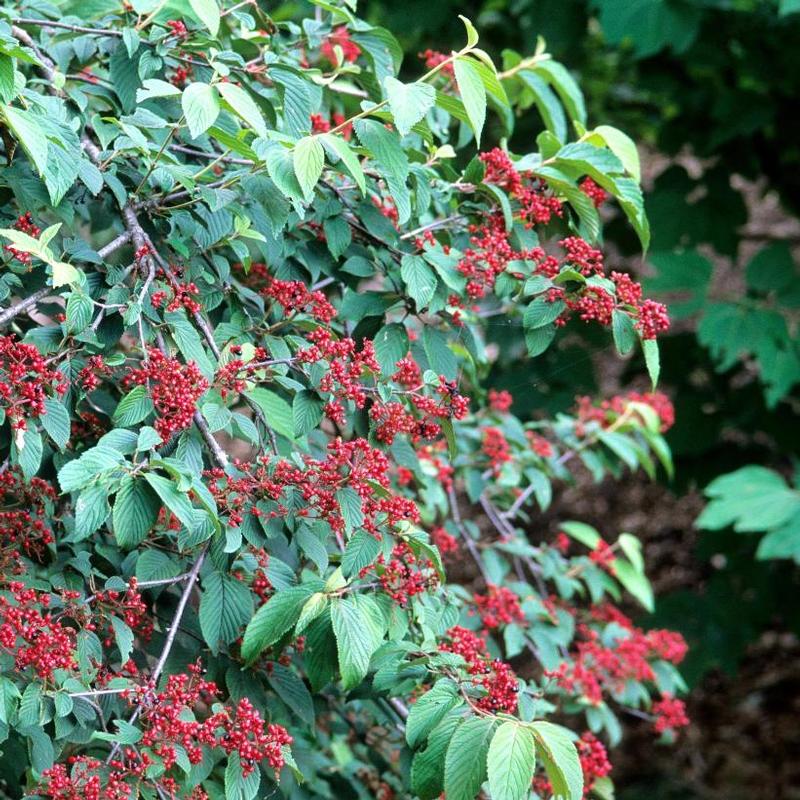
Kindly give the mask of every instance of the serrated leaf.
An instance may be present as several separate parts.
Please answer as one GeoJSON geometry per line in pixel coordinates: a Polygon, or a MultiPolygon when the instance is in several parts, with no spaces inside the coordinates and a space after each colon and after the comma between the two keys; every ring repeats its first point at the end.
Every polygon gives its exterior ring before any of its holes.
{"type": "Polygon", "coordinates": [[[240,630],[252,616],[253,608],[252,593],[245,584],[230,575],[215,571],[203,578],[199,612],[199,620],[204,639],[214,654],[219,653],[220,645],[229,645],[239,637],[240,630]]]}
{"type": "Polygon", "coordinates": [[[444,791],[448,800],[474,800],[486,778],[487,772],[486,759],[491,738],[494,728],[494,719],[482,716],[468,718],[457,728],[450,741],[445,758],[444,791]]]}
{"type": "Polygon", "coordinates": [[[303,607],[310,596],[322,588],[321,582],[313,582],[281,590],[271,597],[256,613],[246,628],[241,649],[242,658],[249,664],[253,662],[261,652],[279,640],[297,621],[303,607]]]}
{"type": "Polygon", "coordinates": [[[55,442],[62,452],[70,440],[71,424],[69,413],[64,405],[59,401],[54,398],[46,398],[44,402],[45,406],[45,414],[40,417],[40,420],[44,429],[50,438],[55,442]]]}
{"type": "Polygon", "coordinates": [[[294,418],[292,408],[283,398],[271,391],[257,386],[255,389],[245,392],[246,396],[252,400],[263,412],[268,425],[277,433],[290,439],[294,438],[295,429],[294,418]]]}
{"type": "Polygon", "coordinates": [[[216,88],[208,84],[193,81],[183,92],[181,102],[183,112],[192,138],[198,137],[214,124],[220,112],[219,94],[216,88]]]}
{"type": "Polygon", "coordinates": [[[261,111],[256,103],[247,91],[234,83],[226,82],[221,82],[216,86],[222,97],[231,107],[255,132],[258,136],[267,137],[267,126],[261,111]]]}
{"type": "Polygon", "coordinates": [[[313,198],[315,189],[324,168],[324,149],[318,136],[306,136],[299,140],[295,145],[292,156],[294,171],[306,201],[310,203],[313,198]]]}
{"type": "Polygon", "coordinates": [[[369,597],[362,595],[348,595],[331,601],[331,619],[336,640],[342,684],[345,690],[351,689],[360,684],[368,672],[371,657],[380,644],[383,636],[383,629],[380,621],[382,617],[381,612],[369,597]]]}
{"type": "Polygon", "coordinates": [[[458,691],[458,686],[451,679],[439,679],[433,687],[419,698],[410,708],[406,723],[406,740],[410,747],[415,748],[425,740],[429,734],[442,720],[451,709],[463,703],[458,691]]]}
{"type": "Polygon", "coordinates": [[[113,528],[118,545],[124,549],[132,549],[142,542],[156,523],[160,507],[157,497],[145,481],[126,476],[123,480],[115,499],[112,515],[113,528]]]}
{"type": "Polygon", "coordinates": [[[454,63],[454,71],[459,92],[478,146],[480,146],[480,139],[486,116],[486,91],[480,73],[471,59],[462,56],[457,58],[454,63]]]}
{"type": "Polygon", "coordinates": [[[343,555],[341,567],[344,577],[348,578],[356,574],[362,569],[372,564],[380,553],[381,546],[379,540],[365,530],[359,530],[349,539],[343,555]]]}
{"type": "Polygon", "coordinates": [[[100,483],[80,491],[75,507],[75,537],[79,540],[85,539],[93,534],[107,518],[111,510],[108,501],[108,488],[100,483]]]}
{"type": "Polygon", "coordinates": [[[646,339],[642,341],[642,347],[646,365],[653,389],[657,386],[660,374],[660,360],[658,344],[655,339],[646,339]]]}
{"type": "Polygon", "coordinates": [[[268,676],[268,681],[271,687],[292,712],[309,725],[313,725],[315,721],[314,707],[312,698],[305,684],[297,674],[288,667],[275,663],[268,676]]]}
{"type": "Polygon", "coordinates": [[[353,151],[347,141],[337,135],[326,133],[319,137],[327,149],[331,150],[340,158],[342,163],[355,181],[362,194],[366,195],[366,181],[362,166],[357,156],[353,151]]]}
{"type": "Polygon", "coordinates": [[[492,738],[487,755],[488,781],[492,800],[527,800],[535,770],[535,738],[530,728],[517,722],[508,721],[500,725],[492,738]]]}
{"type": "Polygon", "coordinates": [[[622,311],[615,309],[612,314],[612,330],[614,342],[617,350],[619,354],[624,355],[630,352],[633,348],[636,342],[636,333],[634,325],[630,315],[622,311]]]}
{"type": "Polygon", "coordinates": [[[415,755],[412,763],[411,776],[412,790],[419,796],[420,800],[434,800],[442,794],[444,787],[444,768],[446,751],[455,730],[463,719],[456,714],[451,713],[438,724],[429,735],[426,747],[415,755]]]}
{"type": "Polygon", "coordinates": [[[409,295],[415,302],[418,312],[426,307],[436,292],[437,280],[433,271],[422,257],[417,255],[404,255],[401,261],[401,275],[406,285],[409,295]]]}
{"type": "Polygon", "coordinates": [[[145,386],[135,387],[121,399],[114,413],[113,418],[115,424],[125,427],[138,424],[154,411],[154,406],[145,386]]]}
{"type": "Polygon", "coordinates": [[[576,747],[568,730],[558,725],[543,721],[531,723],[536,739],[538,752],[552,786],[553,793],[555,800],[581,800],[583,796],[583,775],[576,747]]]}
{"type": "Polygon", "coordinates": [[[213,38],[217,36],[220,24],[220,11],[218,3],[214,0],[190,0],[191,7],[194,12],[209,31],[213,38]]]}
{"type": "Polygon", "coordinates": [[[351,487],[344,487],[336,491],[336,497],[345,526],[346,533],[350,535],[355,529],[360,527],[364,521],[361,496],[351,487]]]}
{"type": "Polygon", "coordinates": [[[435,104],[436,94],[434,87],[428,84],[418,82],[405,84],[390,76],[385,78],[384,85],[390,109],[392,113],[396,127],[401,136],[407,135],[415,124],[425,117],[428,110],[435,104]]]}

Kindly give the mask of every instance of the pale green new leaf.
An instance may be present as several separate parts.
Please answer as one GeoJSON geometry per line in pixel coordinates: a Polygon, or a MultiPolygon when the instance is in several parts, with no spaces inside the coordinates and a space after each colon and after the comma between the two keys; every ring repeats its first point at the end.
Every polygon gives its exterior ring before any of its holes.
{"type": "Polygon", "coordinates": [[[205,83],[193,82],[183,91],[181,103],[183,112],[192,138],[198,137],[214,124],[220,112],[219,94],[215,87],[205,83]]]}
{"type": "Polygon", "coordinates": [[[444,789],[447,800],[474,800],[487,776],[487,756],[489,745],[495,726],[494,718],[478,716],[466,719],[456,730],[448,746],[445,759],[444,789]]]}
{"type": "Polygon", "coordinates": [[[466,57],[458,57],[454,63],[454,71],[459,92],[478,146],[480,146],[480,139],[485,120],[487,103],[486,92],[483,81],[479,72],[472,60],[466,57]]]}
{"type": "Polygon", "coordinates": [[[294,171],[306,201],[311,203],[315,188],[324,168],[324,149],[318,136],[306,136],[298,141],[293,150],[293,161],[294,171]]]}
{"type": "Polygon", "coordinates": [[[532,730],[528,727],[515,721],[507,721],[500,726],[492,738],[487,757],[489,789],[492,800],[524,800],[528,798],[535,769],[535,740],[532,730]]]}
{"type": "Polygon", "coordinates": [[[222,97],[241,118],[255,131],[258,136],[267,137],[267,127],[262,113],[258,106],[251,96],[241,87],[229,82],[221,82],[216,86],[222,97]]]}
{"type": "Polygon", "coordinates": [[[216,37],[219,30],[221,16],[219,6],[216,0],[190,0],[191,7],[194,12],[209,31],[213,37],[216,37]]]}
{"type": "Polygon", "coordinates": [[[401,136],[407,135],[415,124],[424,118],[430,108],[434,105],[436,98],[436,93],[433,86],[419,82],[405,84],[390,76],[383,81],[390,109],[394,118],[395,124],[401,136]]]}

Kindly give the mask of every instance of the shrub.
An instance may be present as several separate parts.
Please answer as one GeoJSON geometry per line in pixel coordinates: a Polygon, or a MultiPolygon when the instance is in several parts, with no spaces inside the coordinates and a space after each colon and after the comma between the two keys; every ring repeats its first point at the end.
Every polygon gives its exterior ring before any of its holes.
{"type": "Polygon", "coordinates": [[[451,54],[426,53],[417,81],[397,80],[402,53],[391,33],[354,18],[350,4],[317,3],[317,14],[296,23],[246,4],[191,0],[192,13],[176,20],[170,4],[70,4],[10,19],[0,32],[0,87],[6,156],[2,205],[5,258],[0,365],[3,436],[0,625],[4,775],[8,793],[49,798],[344,796],[474,798],[486,782],[491,798],[611,796],[606,746],[620,740],[619,712],[645,717],[666,739],[687,722],[676,668],[687,648],[678,634],[640,629],[617,605],[625,591],[648,610],[654,604],[638,540],[624,532],[611,543],[587,523],[565,522],[552,534],[536,530],[531,513],[549,506],[553,482],[671,465],[662,434],[672,423],[672,405],[657,391],[579,401],[553,419],[519,420],[510,394],[482,388],[496,354],[484,342],[489,318],[519,329],[532,359],[544,352],[561,329],[600,325],[623,356],[640,343],[654,384],[659,374],[656,336],[670,325],[664,306],[642,296],[640,284],[603,263],[600,206],[627,217],[646,249],[648,237],[635,145],[615,127],[587,128],[583,97],[569,73],[542,50],[495,69],[466,19],[466,44],[451,54]],[[534,152],[518,156],[496,147],[472,156],[483,136],[504,136],[532,103],[547,121],[534,152]]]}

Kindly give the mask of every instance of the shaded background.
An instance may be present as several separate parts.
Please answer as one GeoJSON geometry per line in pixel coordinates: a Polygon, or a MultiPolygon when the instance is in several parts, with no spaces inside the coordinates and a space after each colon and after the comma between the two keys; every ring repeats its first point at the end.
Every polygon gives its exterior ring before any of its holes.
{"type": "MultiPolygon", "coordinates": [[[[683,671],[692,689],[688,704],[693,722],[674,749],[655,745],[649,732],[634,721],[613,758],[619,799],[800,798],[800,583],[795,562],[756,560],[757,534],[697,532],[693,522],[704,506],[702,489],[716,476],[748,464],[763,464],[794,479],[800,440],[798,414],[800,284],[797,264],[800,224],[800,0],[488,0],[482,3],[445,0],[367,0],[360,9],[365,16],[398,34],[408,54],[431,48],[448,52],[464,39],[458,13],[471,17],[482,34],[481,44],[499,63],[506,48],[530,54],[539,35],[546,39],[549,51],[575,73],[586,95],[590,124],[611,123],[639,141],[653,238],[650,252],[643,261],[632,231],[611,212],[605,242],[611,261],[643,276],[648,294],[669,302],[675,325],[662,342],[662,387],[676,404],[677,422],[668,437],[676,459],[676,481],[652,484],[642,475],[595,487],[588,481],[563,491],[531,536],[540,536],[560,518],[584,519],[611,533],[629,529],[644,539],[649,573],[659,594],[658,613],[644,623],[675,628],[684,633],[692,648],[683,671]]],[[[515,364],[525,347],[500,320],[491,329],[501,355],[493,383],[516,394],[515,411],[534,415],[568,406],[575,395],[637,388],[645,367],[635,359],[622,363],[602,340],[575,329],[522,376],[515,364]]],[[[533,107],[518,122],[509,149],[527,153],[542,125],[533,107]]],[[[419,75],[419,65],[410,57],[404,66],[409,76],[419,75]]]]}

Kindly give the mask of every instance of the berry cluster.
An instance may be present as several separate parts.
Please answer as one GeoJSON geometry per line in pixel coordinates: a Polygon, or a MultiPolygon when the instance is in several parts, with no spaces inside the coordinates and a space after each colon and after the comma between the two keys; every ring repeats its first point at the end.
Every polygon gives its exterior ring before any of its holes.
{"type": "MultiPolygon", "coordinates": [[[[40,228],[34,224],[31,212],[27,211],[19,217],[13,224],[13,228],[28,235],[33,238],[38,238],[41,232],[40,228]]],[[[30,266],[32,259],[32,255],[27,252],[18,250],[11,245],[6,245],[4,248],[11,256],[25,266],[30,266]]]]}
{"type": "Polygon", "coordinates": [[[622,414],[631,414],[637,419],[641,419],[641,412],[630,404],[642,404],[650,407],[660,419],[660,432],[665,432],[671,428],[675,419],[674,407],[668,397],[663,392],[641,393],[632,391],[622,395],[618,395],[606,400],[595,402],[591,397],[583,396],[577,399],[576,415],[578,420],[577,434],[582,436],[585,432],[585,424],[591,422],[599,423],[604,428],[614,424],[622,414]]]}
{"type": "Polygon", "coordinates": [[[336,315],[336,311],[321,290],[312,291],[301,281],[279,280],[271,277],[262,292],[265,296],[275,301],[281,305],[286,316],[298,313],[308,313],[316,320],[325,324],[330,323],[336,315]]]}
{"type": "MultiPolygon", "coordinates": [[[[438,581],[433,564],[429,559],[419,558],[415,555],[408,544],[401,541],[392,548],[391,557],[387,562],[382,553],[377,559],[378,567],[378,578],[384,592],[402,607],[406,607],[411,598],[437,585],[438,581]]],[[[361,578],[370,571],[369,567],[362,570],[361,578]]]]}
{"type": "Polygon", "coordinates": [[[471,631],[460,626],[455,626],[448,631],[444,640],[439,645],[440,651],[455,653],[465,659],[468,675],[473,676],[472,685],[482,687],[486,693],[478,699],[477,706],[483,710],[496,713],[501,712],[514,713],[517,707],[519,686],[515,674],[509,665],[499,659],[492,659],[486,649],[485,640],[471,631]]]}
{"type": "Polygon", "coordinates": [[[686,707],[684,702],[665,694],[662,699],[654,703],[650,709],[655,716],[654,729],[657,733],[664,733],[668,731],[673,731],[679,728],[689,725],[690,721],[686,713],[686,707]]]}
{"type": "Polygon", "coordinates": [[[16,568],[23,571],[23,565],[17,561],[21,554],[40,560],[44,558],[47,546],[55,541],[49,521],[52,517],[57,493],[54,487],[46,481],[37,477],[32,478],[30,482],[26,482],[17,468],[9,468],[0,473],[0,546],[2,550],[3,564],[7,561],[16,568]]]}
{"type": "Polygon", "coordinates": [[[607,604],[591,610],[595,622],[612,623],[615,627],[608,632],[581,622],[577,627],[578,640],[572,662],[566,662],[546,674],[557,681],[558,685],[567,692],[579,691],[592,705],[600,704],[604,691],[614,694],[623,692],[626,681],[652,682],[656,677],[650,662],[655,659],[662,659],[678,665],[685,656],[688,647],[680,634],[665,630],[653,630],[646,632],[636,626],[614,606],[607,604]]]}
{"type": "Polygon", "coordinates": [[[509,462],[512,458],[508,442],[500,429],[494,426],[483,428],[482,439],[482,452],[487,457],[490,466],[495,475],[498,474],[503,464],[509,462]]]}
{"type": "Polygon", "coordinates": [[[24,584],[12,581],[8,586],[12,597],[0,596],[0,648],[13,655],[16,670],[21,671],[31,667],[40,680],[50,680],[57,669],[71,670],[78,668],[75,655],[76,639],[76,629],[63,625],[49,610],[51,595],[25,588],[24,584]]]}
{"type": "Polygon", "coordinates": [[[12,426],[16,430],[27,430],[27,419],[37,418],[46,413],[45,400],[50,397],[63,395],[67,391],[68,385],[61,373],[51,368],[50,364],[40,353],[35,346],[21,342],[13,335],[0,336],[0,397],[12,426]]]}
{"type": "Polygon", "coordinates": [[[352,63],[356,61],[361,53],[361,49],[350,37],[350,33],[345,26],[340,26],[333,29],[332,33],[324,40],[320,48],[321,55],[334,67],[339,67],[346,63],[352,63]],[[337,55],[337,47],[342,60],[341,64],[337,55]]]}
{"type": "Polygon", "coordinates": [[[81,368],[78,374],[78,381],[83,389],[87,392],[93,391],[100,386],[102,379],[111,376],[112,372],[111,368],[106,365],[102,355],[93,355],[88,358],[85,366],[81,368]]]}
{"type": "Polygon", "coordinates": [[[523,622],[525,617],[516,594],[507,588],[489,584],[486,595],[474,594],[473,600],[485,629],[492,629],[516,622],[523,622]]]}
{"type": "Polygon", "coordinates": [[[166,442],[174,433],[187,429],[191,424],[197,401],[210,385],[193,362],[182,365],[177,359],[169,357],[156,348],[149,348],[148,358],[142,367],[130,370],[123,380],[123,386],[127,388],[134,385],[146,385],[158,415],[154,427],[166,442]]]}

